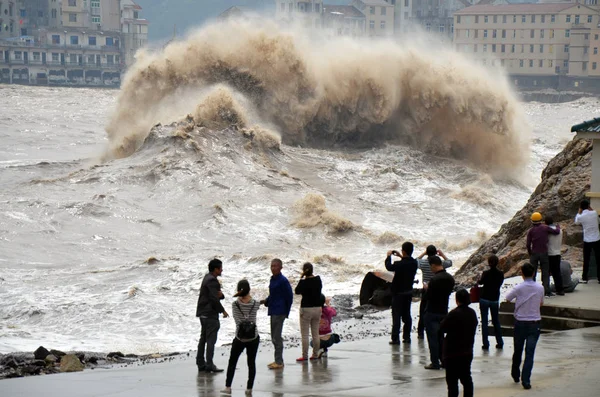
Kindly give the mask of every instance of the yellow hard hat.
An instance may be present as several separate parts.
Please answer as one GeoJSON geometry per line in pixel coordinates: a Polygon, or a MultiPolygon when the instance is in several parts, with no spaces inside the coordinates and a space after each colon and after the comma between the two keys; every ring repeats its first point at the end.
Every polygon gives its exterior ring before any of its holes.
{"type": "Polygon", "coordinates": [[[531,221],[534,222],[540,222],[542,221],[542,217],[541,213],[537,212],[534,212],[531,216],[531,221]]]}

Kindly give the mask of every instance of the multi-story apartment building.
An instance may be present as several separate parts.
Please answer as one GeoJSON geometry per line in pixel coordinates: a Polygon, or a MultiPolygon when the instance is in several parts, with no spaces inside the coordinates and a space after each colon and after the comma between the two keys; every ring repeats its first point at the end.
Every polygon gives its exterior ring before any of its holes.
{"type": "Polygon", "coordinates": [[[419,26],[423,30],[430,33],[434,33],[444,38],[448,41],[452,41],[454,34],[454,13],[460,10],[471,6],[473,2],[477,2],[480,0],[413,0],[412,11],[412,23],[419,26]]]}
{"type": "Polygon", "coordinates": [[[353,0],[351,4],[365,15],[367,36],[392,36],[394,33],[394,5],[383,0],[353,0]]]}
{"type": "Polygon", "coordinates": [[[597,31],[600,18],[597,10],[578,3],[544,3],[534,4],[476,5],[456,12],[454,16],[455,23],[454,45],[458,51],[465,53],[483,63],[504,67],[512,75],[545,76],[562,75],[584,77],[599,74],[600,61],[596,57],[598,49],[597,31]]]}
{"type": "Polygon", "coordinates": [[[399,34],[408,32],[410,28],[412,13],[413,0],[385,0],[394,6],[394,30],[396,34],[399,34]]]}
{"type": "Polygon", "coordinates": [[[321,28],[323,21],[323,0],[276,0],[275,3],[276,8],[275,13],[275,19],[285,24],[293,23],[297,23],[308,28],[321,28]]]}
{"type": "Polygon", "coordinates": [[[121,0],[122,14],[121,21],[122,27],[121,27],[123,43],[123,48],[126,65],[131,65],[133,63],[135,54],[139,48],[142,48],[146,46],[148,42],[148,28],[149,22],[145,19],[141,17],[142,8],[132,0],[121,0]]]}
{"type": "Polygon", "coordinates": [[[361,37],[366,36],[366,18],[363,13],[353,6],[349,5],[332,5],[324,4],[323,22],[323,26],[330,36],[338,36],[361,37]]]}

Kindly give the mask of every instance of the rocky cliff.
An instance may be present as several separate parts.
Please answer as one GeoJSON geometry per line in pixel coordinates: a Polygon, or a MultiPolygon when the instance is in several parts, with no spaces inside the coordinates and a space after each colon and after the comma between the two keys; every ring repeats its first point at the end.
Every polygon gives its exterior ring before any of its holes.
{"type": "Polygon", "coordinates": [[[525,244],[527,231],[531,227],[530,216],[535,211],[541,212],[543,216],[550,215],[559,223],[564,233],[562,250],[564,259],[568,260],[573,266],[580,266],[582,262],[582,233],[581,226],[574,225],[573,219],[578,210],[579,202],[585,197],[585,193],[590,190],[592,144],[590,140],[574,139],[568,143],[564,149],[549,162],[542,174],[542,179],[524,207],[507,223],[475,252],[469,258],[456,274],[457,282],[463,285],[471,285],[475,283],[481,273],[486,267],[486,259],[489,254],[495,253],[500,259],[499,268],[505,272],[505,277],[510,277],[518,274],[520,265],[529,259],[525,244]]]}

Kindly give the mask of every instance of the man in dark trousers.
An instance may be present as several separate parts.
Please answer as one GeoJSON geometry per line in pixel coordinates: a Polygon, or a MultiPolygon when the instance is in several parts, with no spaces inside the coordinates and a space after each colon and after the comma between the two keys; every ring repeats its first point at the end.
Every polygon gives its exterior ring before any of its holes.
{"type": "Polygon", "coordinates": [[[222,263],[219,259],[214,259],[209,262],[208,268],[209,272],[203,279],[200,290],[196,313],[196,317],[200,317],[201,329],[201,334],[198,346],[196,361],[199,372],[204,371],[212,373],[224,371],[215,366],[213,362],[214,350],[220,326],[219,317],[219,313],[223,313],[224,319],[229,316],[219,301],[224,298],[218,278],[222,273],[222,263]],[[204,355],[206,347],[206,360],[204,355]]]}
{"type": "Polygon", "coordinates": [[[538,212],[534,212],[531,216],[532,228],[527,232],[526,245],[527,250],[530,257],[530,262],[534,269],[533,279],[535,282],[538,266],[541,267],[542,277],[542,283],[544,287],[545,293],[548,296],[554,295],[550,290],[549,273],[550,275],[550,267],[548,255],[548,248],[549,234],[558,235],[560,232],[560,227],[558,224],[554,229],[542,223],[542,215],[538,212]]]}
{"type": "Polygon", "coordinates": [[[271,262],[270,266],[272,274],[269,286],[269,296],[260,303],[268,307],[268,315],[270,316],[271,332],[271,337],[274,348],[274,362],[268,364],[268,369],[281,369],[284,367],[283,354],[283,342],[282,333],[284,321],[288,318],[293,301],[293,292],[290,284],[288,280],[281,272],[283,265],[280,259],[275,258],[271,262]]]}
{"type": "Polygon", "coordinates": [[[451,311],[442,321],[440,327],[440,332],[446,335],[443,344],[443,362],[446,369],[446,379],[448,390],[448,397],[459,397],[458,380],[463,385],[463,397],[473,397],[474,393],[473,381],[471,375],[471,365],[473,358],[473,348],[478,321],[475,311],[469,307],[470,301],[470,296],[468,290],[462,289],[456,292],[456,302],[458,307],[451,311]]]}
{"type": "Polygon", "coordinates": [[[426,369],[436,370],[440,369],[440,359],[441,335],[439,331],[441,322],[448,313],[448,309],[449,297],[455,285],[455,280],[443,267],[441,258],[437,256],[432,256],[429,259],[431,269],[434,274],[428,285],[426,294],[427,300],[427,304],[425,318],[425,325],[431,360],[430,364],[424,367],[426,369]]]}
{"type": "Polygon", "coordinates": [[[385,262],[386,270],[394,272],[391,288],[392,294],[392,328],[390,344],[395,345],[400,344],[400,320],[404,321],[403,334],[403,343],[411,343],[411,335],[412,321],[411,308],[414,280],[418,266],[417,260],[411,257],[414,249],[413,244],[409,242],[405,242],[402,246],[402,250],[401,254],[396,251],[388,251],[385,262]],[[401,257],[402,260],[392,263],[392,254],[401,257]]]}

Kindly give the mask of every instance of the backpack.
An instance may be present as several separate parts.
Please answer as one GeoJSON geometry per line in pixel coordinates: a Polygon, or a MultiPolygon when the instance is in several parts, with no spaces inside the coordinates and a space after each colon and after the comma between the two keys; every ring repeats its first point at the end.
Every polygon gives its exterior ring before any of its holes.
{"type": "MultiPolygon", "coordinates": [[[[237,330],[236,337],[241,340],[253,340],[256,336],[256,324],[249,320],[249,316],[244,315],[244,320],[240,322],[237,330]]],[[[237,300],[235,303],[238,308],[243,316],[243,312],[237,300]]],[[[253,311],[257,301],[254,301],[249,313],[253,311]]]]}

